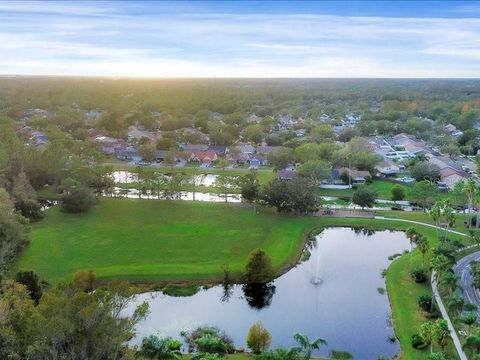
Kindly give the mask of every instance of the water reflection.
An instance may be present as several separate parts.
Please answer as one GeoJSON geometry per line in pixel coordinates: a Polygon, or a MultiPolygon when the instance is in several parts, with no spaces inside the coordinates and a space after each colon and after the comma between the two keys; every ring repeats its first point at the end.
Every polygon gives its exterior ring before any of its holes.
{"type": "Polygon", "coordinates": [[[378,274],[389,265],[388,256],[408,250],[409,244],[404,233],[385,231],[370,232],[363,229],[335,228],[325,230],[313,240],[309,247],[310,257],[271,283],[262,286],[232,285],[226,284],[203,289],[192,297],[172,297],[159,293],[140,294],[129,309],[133,312],[134,304],[145,300],[150,302],[150,315],[137,326],[137,337],[134,341],[137,345],[145,335],[156,334],[177,337],[180,332],[194,329],[199,326],[217,326],[231,336],[236,346],[245,347],[246,332],[253,323],[260,320],[271,333],[273,347],[295,347],[292,334],[299,331],[312,338],[321,337],[328,340],[328,345],[317,351],[316,355],[327,355],[333,348],[348,351],[357,359],[376,359],[380,354],[390,358],[399,351],[399,342],[392,344],[387,340],[395,334],[387,320],[391,314],[387,295],[379,295],[377,288],[385,288],[385,280],[378,274]],[[317,275],[323,282],[315,287],[311,280],[317,275]]]}
{"type": "Polygon", "coordinates": [[[267,307],[271,305],[273,297],[275,293],[276,287],[271,282],[266,284],[246,284],[242,286],[245,298],[250,307],[254,309],[260,310],[267,307]]]}

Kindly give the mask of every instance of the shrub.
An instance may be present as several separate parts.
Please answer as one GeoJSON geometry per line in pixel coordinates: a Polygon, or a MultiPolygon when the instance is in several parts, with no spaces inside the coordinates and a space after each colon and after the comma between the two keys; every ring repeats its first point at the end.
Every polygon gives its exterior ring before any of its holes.
{"type": "Polygon", "coordinates": [[[225,333],[214,327],[200,327],[191,332],[183,334],[186,343],[190,352],[209,353],[224,354],[234,352],[233,340],[225,334],[225,333]]]}
{"type": "Polygon", "coordinates": [[[182,342],[178,340],[174,339],[170,339],[168,342],[168,348],[173,351],[180,351],[182,344],[182,342]]]}
{"type": "Polygon", "coordinates": [[[250,327],[247,336],[247,345],[251,351],[255,354],[259,354],[265,351],[270,347],[271,341],[271,336],[269,332],[263,327],[262,323],[258,321],[250,327]]]}
{"type": "Polygon", "coordinates": [[[79,213],[88,211],[92,207],[97,203],[97,199],[91,189],[84,187],[73,188],[69,193],[62,195],[61,202],[62,210],[69,213],[79,213]]]}
{"type": "Polygon", "coordinates": [[[272,279],[274,275],[274,271],[272,266],[270,257],[261,249],[256,249],[249,255],[245,269],[244,275],[247,283],[254,284],[268,283],[272,279]]]}
{"type": "Polygon", "coordinates": [[[340,360],[349,360],[353,359],[353,355],[348,352],[344,351],[332,350],[330,355],[331,359],[340,360]]]}
{"type": "Polygon", "coordinates": [[[427,345],[426,343],[425,345],[423,338],[418,334],[413,334],[411,338],[411,343],[413,348],[418,349],[424,349],[427,345]]]}
{"type": "Polygon", "coordinates": [[[255,360],[299,360],[300,358],[300,349],[296,348],[290,348],[289,350],[281,348],[268,352],[264,352],[257,356],[255,360]]]}
{"type": "Polygon", "coordinates": [[[96,284],[96,274],[94,270],[87,270],[85,271],[80,271],[75,274],[73,282],[78,288],[82,289],[82,291],[87,292],[91,292],[95,290],[96,284]]]}
{"type": "Polygon", "coordinates": [[[426,312],[431,312],[432,308],[432,302],[433,300],[431,295],[421,295],[418,299],[418,305],[420,309],[426,312]]]}
{"type": "Polygon", "coordinates": [[[412,270],[410,276],[411,274],[412,279],[417,283],[422,283],[426,282],[427,278],[424,269],[420,268],[417,268],[412,270]]]}

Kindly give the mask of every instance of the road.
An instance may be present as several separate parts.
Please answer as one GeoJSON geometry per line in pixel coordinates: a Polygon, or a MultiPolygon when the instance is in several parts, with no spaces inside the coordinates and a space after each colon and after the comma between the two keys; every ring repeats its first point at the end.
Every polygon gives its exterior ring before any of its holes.
{"type": "Polygon", "coordinates": [[[462,290],[463,290],[461,294],[465,300],[477,306],[477,315],[480,319],[480,292],[472,286],[472,277],[470,273],[470,263],[473,261],[480,261],[480,250],[467,256],[461,259],[453,268],[455,273],[460,279],[460,283],[459,284],[462,290]]]}

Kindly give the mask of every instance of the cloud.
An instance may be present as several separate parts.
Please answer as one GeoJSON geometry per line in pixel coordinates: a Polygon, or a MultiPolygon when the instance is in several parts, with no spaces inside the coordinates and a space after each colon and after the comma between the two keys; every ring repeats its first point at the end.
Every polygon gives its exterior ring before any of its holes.
{"type": "Polygon", "coordinates": [[[0,2],[0,41],[2,48],[0,71],[4,73],[134,76],[167,76],[318,77],[480,77],[480,41],[480,18],[428,18],[362,17],[313,14],[273,14],[263,13],[249,14],[221,13],[206,9],[201,12],[193,12],[188,3],[183,3],[180,11],[171,4],[143,3],[50,3],[0,2]]]}

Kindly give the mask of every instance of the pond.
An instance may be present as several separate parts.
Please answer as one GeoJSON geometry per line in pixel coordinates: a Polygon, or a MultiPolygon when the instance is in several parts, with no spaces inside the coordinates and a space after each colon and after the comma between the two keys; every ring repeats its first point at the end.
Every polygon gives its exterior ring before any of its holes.
{"type": "MultiPolygon", "coordinates": [[[[127,171],[114,171],[111,175],[113,179],[116,184],[130,184],[138,182],[138,176],[134,173],[127,171]]],[[[216,181],[219,175],[213,174],[201,174],[195,176],[195,182],[196,186],[203,186],[208,187],[215,186],[216,181]]],[[[168,175],[164,175],[168,180],[172,177],[168,175]]]]}
{"type": "Polygon", "coordinates": [[[322,348],[316,355],[327,355],[332,349],[352,352],[356,359],[374,359],[381,355],[390,357],[399,352],[399,344],[390,340],[394,333],[390,321],[391,314],[387,293],[382,294],[377,290],[386,286],[380,272],[389,266],[388,256],[401,253],[410,246],[403,232],[355,230],[348,228],[329,228],[320,233],[309,245],[310,257],[271,283],[260,288],[254,288],[243,285],[235,285],[226,290],[221,286],[205,289],[190,297],[170,297],[159,292],[139,294],[127,312],[131,313],[134,305],[144,301],[149,301],[151,311],[147,319],[139,324],[135,341],[139,343],[143,337],[152,334],[166,335],[178,338],[181,330],[190,330],[202,325],[217,326],[232,337],[237,347],[245,347],[245,339],[248,328],[259,319],[272,334],[272,347],[289,347],[295,345],[292,337],[295,332],[302,332],[311,338],[322,337],[328,341],[328,346],[322,348]]]}

